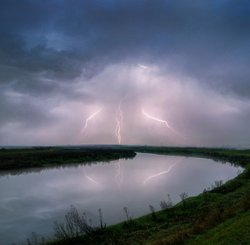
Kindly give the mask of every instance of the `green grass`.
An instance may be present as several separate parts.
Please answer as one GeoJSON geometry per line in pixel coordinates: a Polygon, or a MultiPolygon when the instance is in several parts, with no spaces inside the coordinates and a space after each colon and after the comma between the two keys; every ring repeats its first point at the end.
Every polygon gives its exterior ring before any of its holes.
{"type": "Polygon", "coordinates": [[[215,244],[222,245],[228,245],[235,244],[239,245],[248,244],[250,243],[250,212],[243,212],[230,219],[227,220],[221,224],[214,228],[208,231],[201,235],[196,236],[194,239],[190,239],[190,240],[186,242],[186,244],[193,245],[211,245],[215,244]]]}

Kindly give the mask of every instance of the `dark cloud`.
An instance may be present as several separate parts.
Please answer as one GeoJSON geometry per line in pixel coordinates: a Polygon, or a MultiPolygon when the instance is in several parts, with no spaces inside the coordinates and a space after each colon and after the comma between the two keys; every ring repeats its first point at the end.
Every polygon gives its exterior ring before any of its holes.
{"type": "MultiPolygon", "coordinates": [[[[53,111],[62,110],[62,103],[69,110],[71,103],[79,103],[76,107],[79,114],[81,106],[87,114],[89,106],[104,103],[110,107],[127,94],[134,94],[133,103],[138,104],[142,101],[151,100],[150,92],[155,90],[149,90],[135,80],[147,73],[148,78],[140,78],[148,83],[156,79],[153,75],[160,77],[162,89],[168,90],[170,73],[182,86],[196,86],[200,87],[198,98],[202,98],[202,93],[211,90],[226,98],[223,102],[232,100],[239,101],[250,101],[250,76],[249,72],[250,60],[250,3],[246,0],[239,2],[231,0],[193,1],[159,0],[155,1],[111,0],[72,1],[54,0],[47,1],[37,0],[2,0],[0,4],[0,87],[2,96],[0,108],[2,131],[7,122],[24,120],[30,128],[29,122],[39,125],[46,125],[54,122],[53,111]],[[157,72],[137,72],[138,63],[157,67],[157,72]],[[36,100],[41,101],[50,101],[52,114],[47,113],[47,103],[34,104],[36,100]],[[14,102],[13,95],[20,96],[22,101],[14,102]]],[[[242,116],[230,114],[229,118],[218,121],[209,110],[207,115],[202,115],[202,109],[194,107],[195,101],[186,110],[190,112],[183,120],[189,123],[190,131],[201,128],[199,135],[200,141],[212,134],[204,133],[204,128],[214,129],[217,134],[227,119],[236,124],[227,123],[219,139],[226,139],[225,134],[238,126],[244,127],[248,116],[243,120],[242,116]]],[[[205,107],[217,106],[208,102],[205,107]]],[[[217,141],[212,136],[209,144],[217,141]]],[[[246,113],[245,107],[238,110],[246,113]]],[[[174,112],[176,119],[179,112],[174,112]]],[[[143,139],[147,136],[137,135],[143,139]]],[[[182,107],[177,107],[180,113],[182,107]]]]}

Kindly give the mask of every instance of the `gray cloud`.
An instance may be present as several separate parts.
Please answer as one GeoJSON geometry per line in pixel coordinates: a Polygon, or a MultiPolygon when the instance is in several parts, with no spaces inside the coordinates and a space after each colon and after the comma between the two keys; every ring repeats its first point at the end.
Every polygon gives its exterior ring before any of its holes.
{"type": "MultiPolygon", "coordinates": [[[[0,122],[1,144],[7,143],[15,144],[15,137],[21,140],[23,136],[18,136],[19,129],[16,125],[10,130],[7,125],[21,122],[27,134],[34,128],[53,130],[61,122],[53,143],[66,143],[68,139],[72,143],[112,143],[116,141],[112,131],[114,126],[108,119],[115,117],[116,107],[124,97],[123,109],[128,119],[124,119],[134,135],[128,133],[125,143],[147,143],[161,144],[173,143],[179,144],[183,141],[170,135],[164,135],[160,128],[157,135],[146,134],[144,130],[137,130],[145,123],[139,114],[143,105],[147,104],[153,112],[166,118],[170,118],[176,126],[189,139],[185,143],[196,144],[221,145],[232,141],[233,145],[242,144],[246,145],[249,135],[245,133],[250,117],[248,112],[250,95],[249,67],[250,63],[250,35],[249,31],[250,17],[250,3],[244,0],[239,3],[232,0],[206,1],[190,0],[182,1],[166,0],[150,1],[114,0],[98,1],[60,1],[2,0],[0,11],[0,85],[1,91],[0,122]],[[99,107],[108,108],[102,122],[103,129],[89,134],[85,140],[77,135],[85,118],[99,107]],[[194,100],[189,97],[195,90],[194,100]],[[171,95],[170,87],[176,96],[171,95]],[[68,128],[67,138],[64,134],[68,128]]],[[[52,141],[51,137],[38,134],[28,142],[33,144],[40,143],[48,144],[52,141]]]]}

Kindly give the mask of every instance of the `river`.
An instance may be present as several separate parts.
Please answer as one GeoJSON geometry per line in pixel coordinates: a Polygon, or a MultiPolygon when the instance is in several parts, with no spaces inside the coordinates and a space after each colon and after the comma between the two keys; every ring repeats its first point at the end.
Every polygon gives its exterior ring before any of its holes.
{"type": "Polygon", "coordinates": [[[36,169],[25,171],[13,171],[1,173],[0,180],[0,232],[1,244],[8,245],[13,242],[24,241],[33,232],[46,236],[53,235],[53,221],[62,221],[65,214],[73,204],[80,212],[85,212],[88,220],[95,226],[99,220],[98,208],[102,209],[104,223],[108,225],[123,221],[126,217],[124,206],[128,211],[130,216],[135,218],[150,212],[149,205],[153,206],[156,210],[160,210],[160,202],[167,199],[168,194],[173,203],[179,202],[181,193],[186,192],[190,197],[198,194],[219,180],[224,182],[237,176],[244,169],[208,159],[138,153],[134,159],[114,161],[107,163],[103,162],[86,165],[77,165],[64,167],[44,169],[36,169]]]}

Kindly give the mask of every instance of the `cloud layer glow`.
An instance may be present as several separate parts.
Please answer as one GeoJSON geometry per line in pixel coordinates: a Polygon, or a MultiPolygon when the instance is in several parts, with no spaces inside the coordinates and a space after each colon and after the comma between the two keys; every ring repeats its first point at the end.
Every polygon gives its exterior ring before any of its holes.
{"type": "Polygon", "coordinates": [[[248,30],[250,22],[250,5],[248,1],[235,2],[230,0],[220,1],[173,1],[168,0],[150,1],[111,0],[75,1],[35,1],[31,0],[13,1],[1,1],[0,19],[0,145],[102,144],[119,143],[115,132],[117,113],[120,105],[123,120],[120,130],[122,144],[192,145],[205,146],[249,146],[250,131],[248,126],[250,119],[250,76],[249,72],[250,58],[250,34],[248,30]],[[82,132],[88,117],[99,110],[101,111],[88,121],[88,128],[82,132]],[[169,128],[156,121],[153,117],[167,121],[169,128]],[[152,116],[146,117],[142,110],[152,116]]]}

